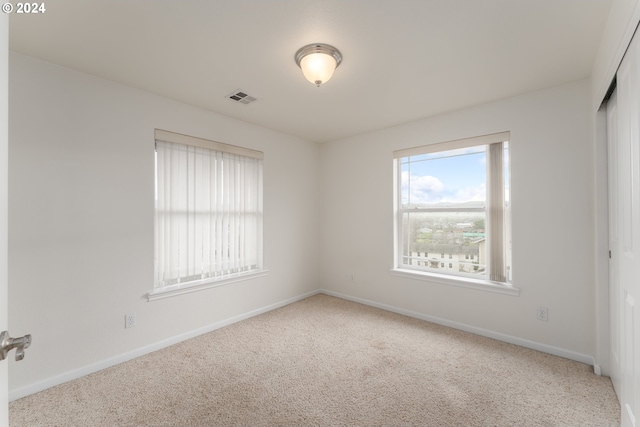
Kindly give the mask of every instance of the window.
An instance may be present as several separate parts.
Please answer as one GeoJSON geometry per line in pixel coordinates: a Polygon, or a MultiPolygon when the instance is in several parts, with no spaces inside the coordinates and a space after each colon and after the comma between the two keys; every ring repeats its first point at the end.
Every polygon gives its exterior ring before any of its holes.
{"type": "Polygon", "coordinates": [[[263,156],[261,152],[160,130],[156,130],[155,261],[154,293],[170,292],[177,289],[211,287],[227,279],[237,278],[262,271],[262,204],[262,184],[263,156]]]}
{"type": "Polygon", "coordinates": [[[511,283],[509,168],[509,132],[407,149],[394,152],[395,188],[395,270],[410,270],[423,273],[430,272],[505,284],[511,283]],[[417,252],[440,252],[442,259],[447,252],[451,260],[455,254],[455,267],[449,262],[449,270],[444,272],[436,268],[417,265],[415,258],[417,252]]]}

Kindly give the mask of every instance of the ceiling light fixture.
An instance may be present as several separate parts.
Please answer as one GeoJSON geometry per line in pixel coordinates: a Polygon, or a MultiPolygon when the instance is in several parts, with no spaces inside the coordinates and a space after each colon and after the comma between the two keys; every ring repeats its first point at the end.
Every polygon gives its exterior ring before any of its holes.
{"type": "Polygon", "coordinates": [[[342,60],[342,55],[335,47],[321,43],[315,43],[304,46],[295,53],[295,62],[301,69],[306,79],[318,87],[322,84],[327,82],[332,76],[335,70],[340,64],[342,60]]]}

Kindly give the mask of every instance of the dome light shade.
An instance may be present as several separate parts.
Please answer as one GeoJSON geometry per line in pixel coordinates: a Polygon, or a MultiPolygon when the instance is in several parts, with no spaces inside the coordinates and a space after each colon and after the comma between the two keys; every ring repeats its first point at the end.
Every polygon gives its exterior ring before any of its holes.
{"type": "Polygon", "coordinates": [[[297,65],[301,68],[306,79],[317,86],[327,82],[332,76],[335,69],[341,63],[342,57],[341,53],[335,48],[329,45],[319,43],[315,43],[303,47],[296,52],[295,59],[297,65]]]}
{"type": "Polygon", "coordinates": [[[331,56],[321,53],[313,53],[306,56],[301,60],[300,65],[304,75],[309,81],[319,86],[329,80],[333,74],[337,64],[336,60],[331,56]]]}

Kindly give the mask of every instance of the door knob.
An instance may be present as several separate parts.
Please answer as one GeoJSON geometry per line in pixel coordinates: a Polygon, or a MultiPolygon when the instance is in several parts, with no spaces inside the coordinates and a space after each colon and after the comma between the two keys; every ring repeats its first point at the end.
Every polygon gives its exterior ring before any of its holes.
{"type": "Polygon", "coordinates": [[[19,361],[23,359],[25,354],[25,349],[29,347],[31,343],[31,335],[29,334],[19,338],[10,338],[8,331],[3,331],[0,335],[0,361],[5,359],[9,351],[15,348],[16,350],[15,360],[19,361]]]}

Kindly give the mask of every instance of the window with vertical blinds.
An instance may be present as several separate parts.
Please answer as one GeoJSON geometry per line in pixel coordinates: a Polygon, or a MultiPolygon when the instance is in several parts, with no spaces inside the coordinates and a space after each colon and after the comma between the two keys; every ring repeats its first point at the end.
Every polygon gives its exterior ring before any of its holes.
{"type": "Polygon", "coordinates": [[[395,269],[484,281],[488,283],[507,285],[511,283],[511,257],[509,175],[509,132],[489,135],[401,150],[394,152],[395,190],[395,269]],[[449,263],[441,263],[444,252],[448,254],[449,263]]]}
{"type": "Polygon", "coordinates": [[[154,293],[198,287],[263,271],[262,241],[263,207],[262,197],[263,153],[253,150],[160,130],[155,130],[155,181],[156,185],[155,210],[155,272],[154,293]]]}

